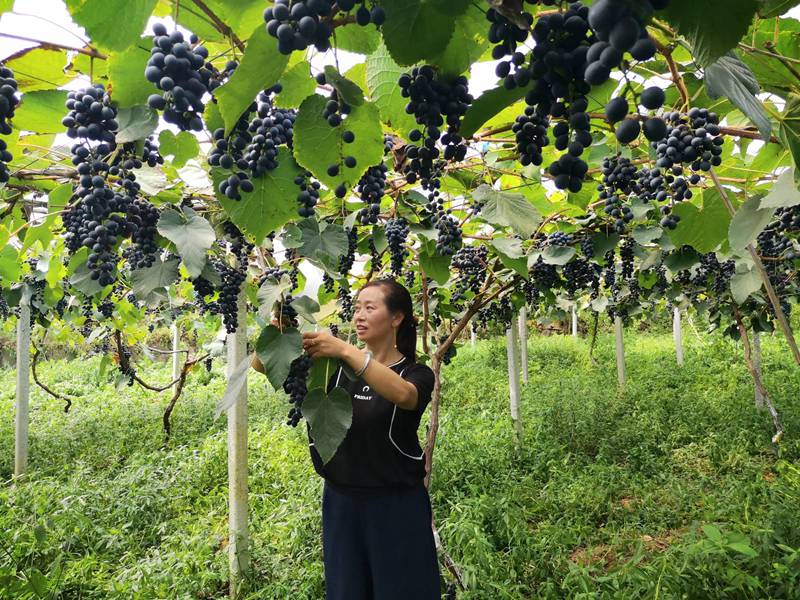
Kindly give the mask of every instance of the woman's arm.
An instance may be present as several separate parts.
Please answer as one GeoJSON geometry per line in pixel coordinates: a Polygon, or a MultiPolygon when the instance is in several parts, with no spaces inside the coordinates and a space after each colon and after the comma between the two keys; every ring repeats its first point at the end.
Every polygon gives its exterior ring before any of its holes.
{"type": "MultiPolygon", "coordinates": [[[[416,386],[403,378],[392,369],[374,360],[370,360],[369,364],[366,370],[361,376],[370,387],[382,397],[402,408],[408,410],[415,410],[418,405],[418,392],[416,386]]],[[[348,343],[348,347],[341,358],[356,371],[362,368],[367,354],[348,343]]]]}
{"type": "MultiPolygon", "coordinates": [[[[414,384],[405,380],[390,368],[374,360],[370,360],[369,364],[366,370],[361,376],[370,386],[374,391],[387,400],[406,410],[415,410],[418,405],[418,391],[414,384]]],[[[357,372],[363,367],[366,356],[365,352],[327,332],[317,332],[303,334],[304,347],[312,359],[316,357],[330,357],[339,358],[357,372]]]]}

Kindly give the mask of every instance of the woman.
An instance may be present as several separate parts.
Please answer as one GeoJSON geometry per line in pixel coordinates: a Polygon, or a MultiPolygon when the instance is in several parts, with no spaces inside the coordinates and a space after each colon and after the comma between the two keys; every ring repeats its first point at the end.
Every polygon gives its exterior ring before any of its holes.
{"type": "Polygon", "coordinates": [[[440,598],[440,576],[431,526],[432,517],[429,496],[424,486],[425,460],[417,436],[420,419],[431,397],[434,381],[432,369],[416,363],[416,325],[411,297],[405,287],[391,279],[370,281],[359,290],[355,304],[354,321],[358,338],[366,344],[365,352],[325,331],[303,334],[303,346],[311,358],[334,357],[349,365],[359,377],[352,382],[339,367],[327,387],[342,386],[352,397],[353,409],[352,425],[333,458],[325,465],[313,445],[313,436],[309,430],[311,458],[316,470],[324,479],[322,518],[324,562],[327,600],[425,600],[440,598]]]}

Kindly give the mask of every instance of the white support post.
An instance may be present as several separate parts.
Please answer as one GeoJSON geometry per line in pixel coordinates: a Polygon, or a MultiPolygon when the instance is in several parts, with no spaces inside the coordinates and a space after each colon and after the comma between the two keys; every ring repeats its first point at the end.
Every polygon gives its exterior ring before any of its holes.
{"type": "Polygon", "coordinates": [[[626,374],[624,350],[623,329],[622,317],[616,316],[614,321],[615,329],[616,356],[618,379],[620,387],[624,386],[626,382],[626,374]]]}
{"type": "Polygon", "coordinates": [[[576,305],[573,305],[571,311],[571,327],[572,337],[578,337],[578,325],[576,305]]]}
{"type": "Polygon", "coordinates": [[[519,415],[519,398],[520,394],[519,377],[519,363],[517,353],[518,347],[518,325],[516,315],[507,330],[507,342],[508,372],[510,399],[510,409],[512,421],[514,427],[516,440],[518,444],[521,440],[522,427],[519,415]]]}
{"type": "Polygon", "coordinates": [[[30,344],[31,340],[30,319],[30,306],[26,303],[20,303],[17,325],[16,368],[16,400],[15,423],[15,477],[23,476],[27,470],[28,454],[29,400],[30,392],[30,344]]]}
{"type": "Polygon", "coordinates": [[[181,365],[179,349],[180,341],[180,332],[177,325],[174,321],[171,326],[172,338],[172,381],[178,380],[181,370],[181,365]]]}
{"type": "MultiPolygon", "coordinates": [[[[246,380],[234,404],[227,410],[228,428],[227,442],[228,456],[229,512],[229,546],[230,598],[235,600],[241,597],[243,581],[250,566],[248,512],[248,457],[247,453],[248,441],[248,420],[247,385],[246,380]]],[[[247,352],[246,299],[242,290],[238,299],[238,329],[227,337],[227,376],[230,377],[238,365],[245,359],[247,352]]]]}
{"type": "Polygon", "coordinates": [[[471,327],[470,335],[470,339],[471,347],[475,347],[476,343],[476,337],[477,339],[476,331],[474,327],[471,327]]]}
{"type": "MultiPolygon", "coordinates": [[[[763,376],[761,366],[762,361],[761,342],[761,338],[760,333],[753,331],[753,361],[754,367],[763,382],[763,376]]],[[[755,386],[754,397],[756,408],[764,408],[765,404],[765,399],[758,386],[755,386]]]]}
{"type": "Polygon", "coordinates": [[[528,336],[527,313],[526,307],[523,306],[520,310],[519,319],[520,356],[522,380],[523,384],[528,384],[528,336]]]}
{"type": "Polygon", "coordinates": [[[676,351],[677,364],[681,367],[684,363],[684,358],[682,342],[682,327],[680,310],[677,306],[673,308],[673,334],[676,351]]]}

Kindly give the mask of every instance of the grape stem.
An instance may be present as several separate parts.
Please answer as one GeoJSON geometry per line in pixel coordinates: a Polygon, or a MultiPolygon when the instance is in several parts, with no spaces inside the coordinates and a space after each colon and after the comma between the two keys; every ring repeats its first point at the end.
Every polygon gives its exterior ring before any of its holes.
{"type": "Polygon", "coordinates": [[[234,33],[230,27],[226,24],[201,0],[191,0],[212,22],[215,28],[226,37],[229,37],[241,52],[245,52],[245,45],[239,37],[234,33]]]}
{"type": "Polygon", "coordinates": [[[684,81],[679,71],[672,55],[672,50],[665,46],[655,38],[651,38],[654,42],[658,51],[664,56],[672,76],[673,81],[678,89],[683,104],[682,108],[688,109],[690,102],[690,97],[684,81]]]}

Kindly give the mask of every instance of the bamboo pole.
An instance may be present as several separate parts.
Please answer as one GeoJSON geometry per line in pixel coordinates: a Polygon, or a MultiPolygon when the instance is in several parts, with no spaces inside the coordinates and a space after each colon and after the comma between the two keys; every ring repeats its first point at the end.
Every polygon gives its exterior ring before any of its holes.
{"type": "Polygon", "coordinates": [[[622,387],[626,384],[626,372],[624,350],[623,328],[622,317],[616,316],[614,321],[615,329],[616,360],[619,386],[622,387]]]}

